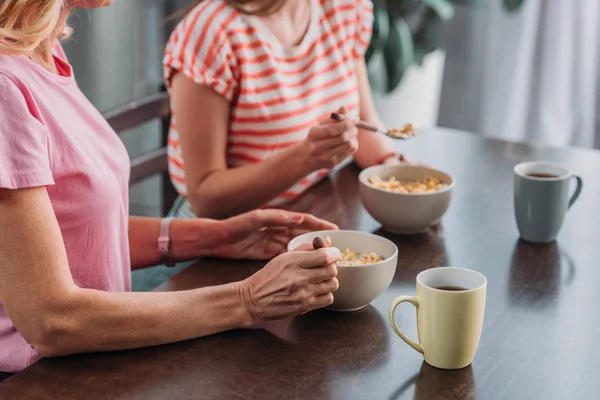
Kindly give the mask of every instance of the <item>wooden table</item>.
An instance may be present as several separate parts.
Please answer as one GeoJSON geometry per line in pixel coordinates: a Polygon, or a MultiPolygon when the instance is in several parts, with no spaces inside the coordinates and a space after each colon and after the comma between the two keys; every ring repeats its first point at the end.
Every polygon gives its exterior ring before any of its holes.
{"type": "MultiPolygon", "coordinates": [[[[338,223],[341,227],[375,232],[392,239],[400,249],[397,273],[390,289],[362,311],[351,313],[319,311],[291,320],[270,324],[263,329],[229,332],[201,339],[147,349],[106,354],[76,356],[39,362],[0,385],[0,399],[398,399],[597,399],[599,373],[595,370],[600,358],[600,233],[600,152],[578,149],[554,149],[482,139],[474,135],[438,129],[402,146],[411,157],[434,165],[452,174],[458,180],[452,204],[443,222],[443,229],[416,236],[393,236],[379,230],[379,225],[364,211],[357,194],[357,170],[350,165],[291,206],[296,210],[309,211],[338,223]],[[485,323],[478,352],[471,367],[457,371],[441,371],[423,364],[421,356],[404,343],[392,332],[386,317],[391,299],[401,294],[414,294],[415,276],[424,269],[450,265],[477,269],[488,277],[488,293],[485,323]],[[520,161],[539,159],[551,160],[571,167],[585,179],[583,194],[568,215],[556,245],[531,245],[520,242],[513,216],[512,195],[512,167],[520,161]]],[[[156,289],[164,291],[187,289],[242,279],[259,268],[260,264],[219,261],[199,261],[156,289]]],[[[408,305],[397,312],[399,325],[416,337],[415,312],[408,305]]]]}

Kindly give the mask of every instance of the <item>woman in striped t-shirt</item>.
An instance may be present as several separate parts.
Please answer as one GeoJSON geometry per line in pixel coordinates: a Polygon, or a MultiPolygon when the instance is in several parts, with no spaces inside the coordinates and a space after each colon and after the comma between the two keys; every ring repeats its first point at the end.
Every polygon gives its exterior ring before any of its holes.
{"type": "Polygon", "coordinates": [[[352,121],[336,122],[327,119],[329,114],[343,106],[350,115],[381,126],[373,104],[363,55],[370,39],[372,22],[372,5],[370,0],[206,0],[198,2],[178,25],[168,43],[164,60],[165,76],[172,98],[173,119],[169,139],[169,164],[172,181],[184,200],[179,202],[177,214],[183,216],[223,217],[262,206],[277,206],[300,195],[326,175],[330,169],[352,155],[359,166],[363,168],[374,164],[400,162],[386,136],[356,130],[352,121]]]}

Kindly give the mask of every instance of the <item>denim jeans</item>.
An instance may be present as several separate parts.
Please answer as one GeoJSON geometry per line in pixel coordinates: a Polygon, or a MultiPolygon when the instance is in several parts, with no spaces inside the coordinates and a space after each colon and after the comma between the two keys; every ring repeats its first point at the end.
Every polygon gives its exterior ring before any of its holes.
{"type": "Polygon", "coordinates": [[[6,379],[7,379],[14,374],[10,373],[8,373],[0,372],[0,382],[1,382],[6,379]]]}

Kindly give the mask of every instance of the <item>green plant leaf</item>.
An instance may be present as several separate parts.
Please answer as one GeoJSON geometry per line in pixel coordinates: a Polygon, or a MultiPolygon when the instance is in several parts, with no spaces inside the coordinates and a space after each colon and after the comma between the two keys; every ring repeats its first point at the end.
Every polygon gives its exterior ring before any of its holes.
{"type": "Polygon", "coordinates": [[[507,11],[511,12],[515,12],[519,10],[523,4],[525,0],[504,0],[504,6],[507,11]]]}
{"type": "Polygon", "coordinates": [[[455,4],[463,6],[472,7],[477,7],[481,6],[485,4],[485,0],[452,0],[452,3],[455,4]]]}
{"type": "Polygon", "coordinates": [[[378,5],[378,2],[374,2],[374,15],[373,32],[369,46],[365,54],[366,61],[368,62],[375,53],[380,50],[383,49],[388,41],[390,32],[389,25],[389,17],[387,12],[385,9],[378,5]]]}
{"type": "Polygon", "coordinates": [[[452,18],[454,14],[454,8],[450,1],[446,0],[422,0],[430,7],[439,15],[442,20],[448,20],[452,18]]]}
{"type": "Polygon", "coordinates": [[[384,50],[384,63],[386,68],[387,78],[387,85],[386,92],[391,92],[398,86],[406,69],[414,62],[414,46],[413,37],[409,27],[404,19],[389,15],[390,29],[390,34],[384,50]]]}
{"type": "Polygon", "coordinates": [[[425,15],[420,25],[414,34],[415,62],[421,65],[425,56],[434,51],[439,47],[442,28],[444,22],[435,11],[429,9],[425,15]]]}

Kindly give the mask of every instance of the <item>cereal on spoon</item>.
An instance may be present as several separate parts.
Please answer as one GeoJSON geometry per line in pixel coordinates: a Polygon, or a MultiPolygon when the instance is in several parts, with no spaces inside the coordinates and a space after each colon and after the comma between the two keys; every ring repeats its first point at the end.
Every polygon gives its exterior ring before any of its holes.
{"type": "MultiPolygon", "coordinates": [[[[368,131],[381,133],[393,138],[398,139],[404,139],[416,136],[417,132],[412,124],[407,124],[402,128],[391,128],[386,131],[381,129],[378,127],[357,119],[357,127],[364,129],[368,131]]],[[[339,121],[341,117],[339,116],[346,116],[347,112],[346,108],[342,106],[336,112],[332,114],[332,118],[339,121]]]]}
{"type": "Polygon", "coordinates": [[[416,136],[417,133],[413,125],[409,123],[410,124],[406,124],[402,129],[392,128],[387,130],[388,135],[392,137],[397,137],[401,138],[411,136],[416,136]]]}

